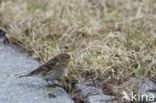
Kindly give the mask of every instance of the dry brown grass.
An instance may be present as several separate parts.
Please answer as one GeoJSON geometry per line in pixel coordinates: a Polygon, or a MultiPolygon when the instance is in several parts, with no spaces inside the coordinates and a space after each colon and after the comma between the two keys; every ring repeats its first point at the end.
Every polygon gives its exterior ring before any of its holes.
{"type": "Polygon", "coordinates": [[[10,39],[20,41],[19,45],[32,52],[34,57],[34,58],[38,58],[41,62],[44,62],[61,52],[68,52],[73,57],[73,61],[71,63],[69,76],[64,80],[62,80],[62,83],[71,84],[67,86],[70,86],[73,82],[91,78],[98,79],[102,82],[110,78],[115,78],[118,80],[125,78],[130,75],[138,77],[143,77],[152,79],[156,79],[156,7],[156,0],[34,0],[36,1],[30,0],[23,1],[17,0],[1,0],[0,7],[0,26],[4,28],[7,32],[10,39]]]}

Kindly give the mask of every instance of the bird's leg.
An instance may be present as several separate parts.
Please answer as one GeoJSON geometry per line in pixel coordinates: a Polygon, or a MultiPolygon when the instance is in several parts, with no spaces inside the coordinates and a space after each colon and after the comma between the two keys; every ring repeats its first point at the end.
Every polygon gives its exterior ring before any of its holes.
{"type": "Polygon", "coordinates": [[[46,81],[48,85],[49,87],[50,85],[50,84],[47,79],[46,81]]]}
{"type": "Polygon", "coordinates": [[[52,80],[51,79],[52,84],[47,80],[46,81],[48,85],[48,87],[53,87],[54,89],[57,85],[57,87],[63,87],[61,86],[58,84],[57,84],[52,80]]]}
{"type": "Polygon", "coordinates": [[[48,85],[48,87],[55,87],[55,83],[56,82],[52,81],[53,83],[51,85],[47,79],[46,81],[48,85]]]}
{"type": "Polygon", "coordinates": [[[56,87],[56,83],[52,80],[51,79],[52,85],[50,86],[55,87],[56,87]]]}
{"type": "Polygon", "coordinates": [[[55,80],[51,80],[51,81],[53,84],[53,85],[57,84],[53,81],[55,80]]]}

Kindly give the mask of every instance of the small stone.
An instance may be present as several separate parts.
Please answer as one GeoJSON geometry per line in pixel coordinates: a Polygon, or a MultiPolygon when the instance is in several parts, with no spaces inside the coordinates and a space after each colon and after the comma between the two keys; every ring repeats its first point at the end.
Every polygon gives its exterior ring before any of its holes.
{"type": "Polygon", "coordinates": [[[113,97],[111,96],[105,95],[103,94],[103,90],[99,88],[97,88],[90,82],[92,81],[88,81],[84,82],[76,84],[75,89],[75,90],[80,92],[82,94],[82,98],[84,98],[85,102],[86,103],[107,103],[109,101],[110,103],[113,99],[113,97]]]}

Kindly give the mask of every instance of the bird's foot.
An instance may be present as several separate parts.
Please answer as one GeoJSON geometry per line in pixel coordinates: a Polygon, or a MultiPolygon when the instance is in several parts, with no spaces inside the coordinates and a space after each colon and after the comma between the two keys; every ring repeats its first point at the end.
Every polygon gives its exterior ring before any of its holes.
{"type": "Polygon", "coordinates": [[[59,87],[64,88],[58,84],[55,84],[55,87],[59,87]]]}
{"type": "Polygon", "coordinates": [[[53,87],[51,88],[61,87],[61,88],[63,87],[58,84],[48,84],[47,87],[53,87]]]}
{"type": "Polygon", "coordinates": [[[49,81],[46,82],[48,83],[47,87],[53,87],[51,88],[59,87],[63,87],[61,86],[58,84],[57,85],[54,81],[50,81],[53,83],[49,83],[49,81]]]}
{"type": "Polygon", "coordinates": [[[51,87],[54,88],[59,87],[64,88],[58,84],[48,84],[47,87],[51,87]]]}

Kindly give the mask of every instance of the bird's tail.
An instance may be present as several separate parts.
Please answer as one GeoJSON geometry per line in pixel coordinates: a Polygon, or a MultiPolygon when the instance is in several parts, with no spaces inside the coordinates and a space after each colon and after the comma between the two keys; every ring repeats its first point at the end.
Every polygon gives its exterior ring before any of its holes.
{"type": "Polygon", "coordinates": [[[17,78],[19,78],[31,76],[33,75],[28,74],[26,75],[22,75],[17,78]]]}

